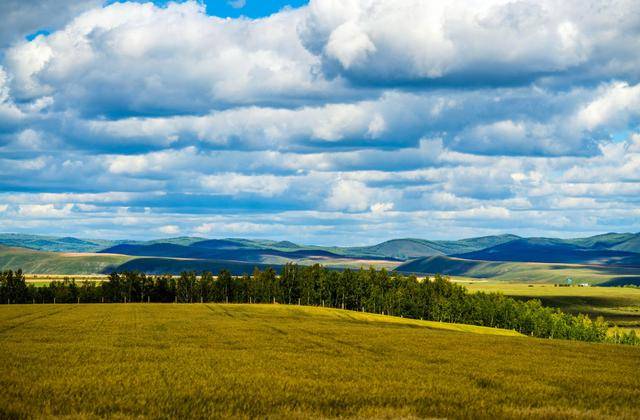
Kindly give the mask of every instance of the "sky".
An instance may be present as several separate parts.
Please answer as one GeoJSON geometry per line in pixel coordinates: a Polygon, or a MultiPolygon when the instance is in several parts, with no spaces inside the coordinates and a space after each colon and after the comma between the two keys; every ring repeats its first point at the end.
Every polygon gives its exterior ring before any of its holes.
{"type": "Polygon", "coordinates": [[[448,239],[506,233],[533,236],[577,237],[607,232],[640,232],[640,3],[636,0],[402,0],[318,0],[304,1],[224,0],[144,3],[138,2],[3,0],[0,9],[0,232],[139,239],[180,236],[271,238],[310,244],[360,245],[401,237],[448,239]]]}

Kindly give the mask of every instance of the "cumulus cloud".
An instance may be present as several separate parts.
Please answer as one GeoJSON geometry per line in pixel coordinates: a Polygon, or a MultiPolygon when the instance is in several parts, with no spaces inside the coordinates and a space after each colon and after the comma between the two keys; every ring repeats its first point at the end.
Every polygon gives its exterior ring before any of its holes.
{"type": "Polygon", "coordinates": [[[9,77],[3,67],[0,65],[0,133],[11,128],[16,126],[19,121],[23,116],[23,114],[15,104],[10,94],[9,81],[9,77]]]}
{"type": "Polygon", "coordinates": [[[282,194],[288,187],[289,182],[287,178],[283,177],[277,177],[273,175],[259,175],[255,176],[232,173],[222,173],[224,174],[209,175],[202,177],[200,181],[206,191],[215,194],[225,194],[232,195],[249,193],[269,197],[282,194]]]}
{"type": "Polygon", "coordinates": [[[640,63],[639,6],[634,0],[542,1],[525,0],[455,1],[313,0],[306,7],[286,9],[265,18],[224,19],[207,14],[205,4],[191,1],[167,4],[62,2],[55,18],[44,2],[9,2],[12,19],[0,32],[0,230],[110,237],[189,234],[276,237],[311,243],[365,243],[401,236],[447,237],[499,233],[580,235],[585,232],[638,229],[637,197],[640,193],[640,63]],[[26,40],[28,32],[47,30],[26,40]]]}
{"type": "Polygon", "coordinates": [[[96,115],[159,114],[202,112],[214,107],[225,107],[235,103],[281,102],[323,95],[328,85],[310,71],[316,59],[305,50],[290,30],[301,18],[299,10],[287,10],[259,20],[223,19],[206,15],[204,6],[193,1],[158,7],[150,3],[115,3],[103,8],[92,9],[76,17],[61,30],[14,46],[7,51],[6,63],[14,75],[15,97],[29,99],[51,94],[57,107],[63,109],[80,105],[83,113],[96,115]]]}
{"type": "Polygon", "coordinates": [[[54,31],[81,12],[88,10],[101,4],[102,0],[60,0],[52,2],[33,0],[3,0],[0,4],[0,16],[3,16],[3,23],[0,27],[0,49],[23,39],[23,37],[42,31],[54,31]]]}
{"type": "Polygon", "coordinates": [[[576,119],[576,123],[588,130],[593,130],[602,126],[606,126],[615,129],[623,129],[629,126],[636,126],[640,120],[640,84],[631,86],[626,82],[616,82],[602,86],[599,90],[598,96],[593,100],[582,107],[577,114],[576,119]]]}
{"type": "Polygon", "coordinates": [[[635,55],[628,55],[637,44],[637,38],[630,42],[629,29],[638,37],[638,13],[622,13],[638,7],[632,0],[619,0],[604,7],[600,0],[559,2],[526,0],[520,1],[496,0],[478,2],[465,0],[445,1],[427,1],[413,0],[400,3],[390,0],[350,0],[342,2],[311,0],[307,17],[299,26],[299,33],[308,49],[322,58],[324,72],[329,76],[340,75],[360,84],[399,85],[410,83],[425,83],[433,85],[504,85],[529,82],[543,76],[563,73],[574,68],[578,74],[590,67],[605,67],[615,77],[630,71],[637,77],[638,73],[626,65],[609,66],[611,62],[637,63],[635,55]]]}

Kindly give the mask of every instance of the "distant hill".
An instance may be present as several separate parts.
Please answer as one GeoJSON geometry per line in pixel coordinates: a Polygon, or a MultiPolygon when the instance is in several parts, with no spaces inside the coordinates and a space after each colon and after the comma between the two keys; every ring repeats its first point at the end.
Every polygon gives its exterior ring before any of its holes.
{"type": "MultiPolygon", "coordinates": [[[[166,244],[182,246],[223,250],[259,249],[289,252],[302,251],[309,255],[323,251],[325,256],[333,255],[352,258],[368,258],[405,260],[424,256],[445,255],[474,251],[520,238],[514,235],[489,236],[451,241],[433,241],[411,238],[395,239],[371,246],[349,247],[301,245],[288,241],[254,240],[241,238],[213,239],[194,237],[178,237],[146,241],[128,240],[105,240],[83,239],[68,237],[63,238],[50,236],[14,234],[0,234],[0,244],[17,247],[21,247],[44,251],[65,252],[111,252],[122,253],[135,252],[129,255],[140,255],[139,246],[162,245],[156,248],[148,248],[161,253],[153,256],[164,256],[168,253],[174,256],[188,257],[186,250],[178,251],[178,247],[172,249],[166,244]],[[121,245],[131,245],[137,247],[118,247],[121,245]]],[[[192,257],[196,258],[200,251],[194,251],[192,257]]],[[[145,250],[144,255],[150,255],[145,250]]]]}
{"type": "Polygon", "coordinates": [[[497,236],[489,236],[465,239],[453,241],[433,241],[411,238],[390,240],[376,245],[365,247],[359,247],[341,248],[340,251],[346,255],[359,256],[367,256],[390,257],[405,260],[421,257],[439,255],[449,255],[458,253],[475,251],[492,246],[509,242],[519,238],[518,236],[512,235],[499,235],[497,236]]]}
{"type": "Polygon", "coordinates": [[[95,252],[110,246],[112,246],[117,242],[106,240],[88,240],[69,237],[60,237],[6,233],[0,233],[0,244],[5,246],[26,248],[44,251],[61,252],[95,252]]]}
{"type": "Polygon", "coordinates": [[[113,271],[126,262],[132,259],[132,257],[123,255],[75,254],[41,251],[22,248],[7,247],[0,245],[0,271],[9,269],[13,270],[22,269],[25,273],[44,274],[58,274],[62,275],[81,274],[96,274],[113,271]]]}
{"type": "Polygon", "coordinates": [[[225,260],[178,260],[166,258],[135,258],[119,266],[117,271],[140,271],[149,274],[179,274],[185,271],[191,271],[200,272],[207,271],[218,274],[223,269],[228,271],[233,275],[251,274],[256,267],[262,270],[269,266],[279,273],[282,266],[270,264],[251,263],[225,260]]]}
{"type": "MultiPolygon", "coordinates": [[[[603,266],[631,266],[640,272],[640,234],[624,233],[608,233],[585,238],[562,239],[554,238],[524,238],[514,235],[498,235],[447,241],[411,238],[395,239],[370,246],[348,247],[303,245],[288,241],[256,240],[240,238],[210,239],[198,237],[178,237],[146,241],[81,239],[77,238],[14,234],[0,234],[0,243],[12,247],[10,252],[6,249],[0,252],[0,268],[22,268],[30,272],[67,274],[98,273],[121,268],[147,270],[151,272],[178,272],[191,267],[238,267],[241,272],[256,265],[280,266],[289,262],[304,264],[318,263],[334,267],[384,266],[391,269],[404,262],[402,267],[420,272],[466,275],[473,269],[473,276],[500,277],[503,270],[512,270],[522,277],[527,275],[516,265],[504,265],[505,262],[522,263],[535,262],[553,264],[591,264],[603,266]],[[447,256],[456,257],[455,262],[427,258],[447,256]],[[62,253],[96,253],[100,255],[66,255],[62,253]],[[34,254],[33,251],[46,251],[42,254],[34,254]],[[479,267],[486,271],[478,271],[479,267]]],[[[533,277],[539,278],[540,269],[533,277]]],[[[559,278],[554,275],[547,278],[559,278]]]]}
{"type": "Polygon", "coordinates": [[[343,248],[342,251],[345,255],[356,256],[384,256],[396,258],[403,260],[424,256],[439,255],[443,254],[441,247],[431,241],[416,239],[394,239],[376,245],[365,247],[359,247],[343,248]]]}
{"type": "Polygon", "coordinates": [[[611,265],[623,265],[640,266],[640,254],[630,252],[599,248],[601,244],[596,241],[592,242],[589,247],[581,246],[575,241],[547,238],[522,238],[477,251],[459,254],[454,256],[465,259],[491,261],[509,261],[532,262],[563,263],[611,265]]]}
{"type": "Polygon", "coordinates": [[[289,260],[293,261],[304,258],[340,258],[340,255],[321,249],[298,249],[290,251],[285,251],[269,248],[256,247],[249,244],[228,240],[208,240],[193,243],[187,246],[165,243],[156,243],[148,245],[124,244],[117,245],[106,249],[100,252],[138,256],[200,259],[273,264],[279,264],[289,260]]]}
{"type": "Polygon", "coordinates": [[[609,266],[599,266],[519,262],[506,262],[467,260],[444,256],[436,256],[416,259],[400,265],[395,270],[400,272],[427,275],[441,274],[446,275],[475,278],[481,280],[487,279],[511,282],[548,283],[565,283],[567,278],[571,278],[576,284],[585,282],[590,284],[611,285],[640,284],[640,269],[631,267],[609,266]]]}
{"type": "Polygon", "coordinates": [[[623,242],[621,242],[612,247],[611,249],[616,250],[629,252],[640,253],[640,234],[637,234],[623,242]]]}
{"type": "MultiPolygon", "coordinates": [[[[581,238],[562,240],[564,243],[577,245],[584,248],[597,249],[615,249],[619,246],[623,246],[627,242],[640,239],[640,234],[622,233],[606,233],[608,234],[597,235],[585,238],[581,238]]],[[[632,252],[640,252],[640,247],[635,251],[627,249],[632,252]]]]}

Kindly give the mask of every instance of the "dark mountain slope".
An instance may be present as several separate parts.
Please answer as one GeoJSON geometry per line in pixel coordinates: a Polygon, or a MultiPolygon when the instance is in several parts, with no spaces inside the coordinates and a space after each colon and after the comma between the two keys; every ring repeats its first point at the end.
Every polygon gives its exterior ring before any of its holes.
{"type": "Polygon", "coordinates": [[[274,249],[252,248],[245,244],[239,244],[232,241],[220,240],[210,240],[196,243],[190,246],[186,246],[171,244],[134,245],[128,244],[119,245],[106,249],[100,252],[137,256],[160,257],[194,259],[224,260],[252,262],[263,262],[274,257],[293,260],[301,258],[319,257],[330,258],[339,258],[339,255],[323,250],[309,250],[303,249],[292,251],[282,251],[274,249]]]}
{"type": "MultiPolygon", "coordinates": [[[[190,271],[201,272],[208,271],[216,274],[224,269],[229,271],[233,275],[251,274],[256,267],[263,270],[269,266],[279,273],[281,266],[270,264],[268,265],[264,264],[222,260],[178,260],[166,258],[135,258],[117,267],[115,271],[140,271],[149,274],[179,274],[185,271],[190,271]]],[[[114,270],[110,268],[103,271],[105,275],[114,270]]]]}
{"type": "Polygon", "coordinates": [[[529,238],[527,239],[520,239],[503,244],[477,251],[455,255],[456,257],[473,260],[498,261],[539,262],[560,263],[591,264],[640,265],[640,254],[636,254],[622,251],[583,248],[576,244],[557,239],[541,238],[529,238]]]}

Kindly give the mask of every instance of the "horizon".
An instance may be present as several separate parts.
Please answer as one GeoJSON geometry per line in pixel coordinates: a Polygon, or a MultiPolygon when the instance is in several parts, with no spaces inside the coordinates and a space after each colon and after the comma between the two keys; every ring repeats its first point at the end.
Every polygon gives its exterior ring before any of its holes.
{"type": "Polygon", "coordinates": [[[621,0],[616,7],[602,7],[602,1],[444,1],[399,3],[388,0],[338,2],[295,0],[166,1],[144,2],[66,0],[54,3],[9,1],[0,3],[0,15],[7,16],[0,31],[0,231],[72,237],[145,240],[179,236],[277,238],[303,244],[358,246],[399,238],[450,240],[512,233],[524,237],[578,238],[611,232],[640,232],[640,73],[637,1],[621,0]]]}

